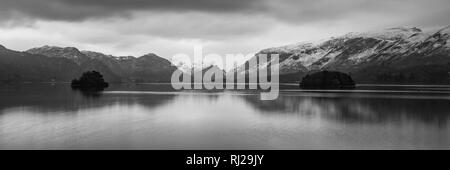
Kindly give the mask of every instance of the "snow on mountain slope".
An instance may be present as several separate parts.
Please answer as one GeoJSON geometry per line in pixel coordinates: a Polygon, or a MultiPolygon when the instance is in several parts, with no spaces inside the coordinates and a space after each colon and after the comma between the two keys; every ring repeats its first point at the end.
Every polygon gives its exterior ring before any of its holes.
{"type": "Polygon", "coordinates": [[[26,53],[35,54],[52,58],[66,58],[78,65],[80,70],[96,70],[102,72],[107,78],[110,77],[111,81],[118,82],[120,81],[125,82],[169,82],[173,71],[177,69],[167,60],[152,53],[147,54],[140,57],[124,56],[119,57],[91,51],[81,51],[73,47],[66,47],[45,46],[37,48],[34,48],[26,51],[26,53]]]}
{"type": "Polygon", "coordinates": [[[397,27],[395,28],[391,28],[379,31],[373,31],[362,33],[350,33],[346,35],[348,39],[349,38],[363,37],[366,38],[374,38],[393,41],[401,39],[407,39],[413,36],[414,35],[423,33],[421,29],[415,27],[411,28],[405,27],[397,27]]]}
{"type": "Polygon", "coordinates": [[[40,47],[31,49],[24,51],[31,54],[38,54],[50,57],[61,57],[69,59],[73,61],[78,64],[80,64],[89,60],[89,57],[82,53],[76,48],[72,47],[65,47],[65,48],[53,46],[42,46],[44,47],[40,47]]]}
{"type": "MultiPolygon", "coordinates": [[[[306,42],[290,45],[265,49],[256,54],[280,54],[280,74],[288,74],[298,72],[305,72],[328,69],[333,70],[351,71],[369,65],[387,65],[405,60],[410,60],[411,56],[425,56],[448,55],[449,53],[450,27],[446,27],[440,30],[432,32],[425,32],[417,28],[400,27],[396,28],[392,28],[380,31],[374,31],[363,33],[350,33],[343,36],[327,39],[311,43],[306,42]]],[[[254,70],[254,68],[241,68],[240,71],[247,70],[254,70]]],[[[420,65],[421,63],[408,62],[412,64],[420,65]]]]}

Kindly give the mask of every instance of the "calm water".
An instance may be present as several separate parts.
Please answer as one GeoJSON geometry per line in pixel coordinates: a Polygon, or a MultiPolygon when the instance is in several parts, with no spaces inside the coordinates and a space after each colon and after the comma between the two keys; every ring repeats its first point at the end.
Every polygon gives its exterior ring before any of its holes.
{"type": "Polygon", "coordinates": [[[17,86],[0,86],[0,149],[450,149],[450,86],[360,86],[355,90],[345,91],[314,91],[291,89],[284,89],[276,101],[259,101],[259,93],[248,91],[221,91],[211,92],[173,91],[168,85],[126,85],[114,86],[99,94],[82,93],[71,89],[67,84],[30,84],[17,86]]]}

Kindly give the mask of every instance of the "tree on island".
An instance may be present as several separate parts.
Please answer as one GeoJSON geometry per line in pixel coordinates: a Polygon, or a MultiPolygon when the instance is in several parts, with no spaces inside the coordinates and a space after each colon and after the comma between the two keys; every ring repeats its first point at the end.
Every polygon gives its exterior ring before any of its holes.
{"type": "Polygon", "coordinates": [[[96,71],[87,71],[89,72],[84,72],[80,78],[72,80],[71,86],[74,88],[85,89],[103,89],[109,86],[109,84],[104,80],[103,75],[96,71]]]}
{"type": "Polygon", "coordinates": [[[333,71],[320,71],[322,72],[318,72],[311,74],[306,75],[302,80],[300,84],[300,88],[307,89],[336,89],[353,88],[355,87],[355,83],[351,77],[350,75],[341,72],[333,71]]]}

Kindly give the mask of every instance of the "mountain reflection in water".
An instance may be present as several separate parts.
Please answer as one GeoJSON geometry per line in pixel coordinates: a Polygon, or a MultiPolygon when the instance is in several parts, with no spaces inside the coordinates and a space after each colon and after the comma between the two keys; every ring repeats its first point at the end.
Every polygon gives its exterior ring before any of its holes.
{"type": "Polygon", "coordinates": [[[449,117],[450,103],[448,87],[408,86],[361,86],[354,91],[305,91],[293,89],[283,89],[276,101],[261,101],[258,91],[174,91],[169,85],[159,84],[127,85],[116,85],[94,95],[88,95],[70,89],[68,85],[27,84],[19,86],[2,86],[0,93],[0,149],[221,149],[450,149],[450,134],[449,117]]]}

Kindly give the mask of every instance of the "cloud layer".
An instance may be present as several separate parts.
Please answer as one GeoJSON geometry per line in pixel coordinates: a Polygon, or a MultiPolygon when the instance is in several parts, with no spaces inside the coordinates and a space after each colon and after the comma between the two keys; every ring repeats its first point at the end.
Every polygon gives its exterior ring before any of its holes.
{"type": "Polygon", "coordinates": [[[257,14],[263,14],[280,19],[284,19],[295,22],[328,19],[337,19],[344,16],[348,16],[357,13],[382,13],[395,15],[435,14],[441,13],[441,15],[450,14],[449,9],[450,1],[446,0],[380,0],[376,1],[370,0],[275,0],[170,0],[65,0],[0,0],[1,5],[0,10],[4,19],[12,19],[12,17],[24,17],[36,19],[63,20],[83,20],[92,18],[118,16],[125,16],[134,11],[170,12],[177,13],[197,11],[197,12],[214,13],[234,13],[257,14]]]}
{"type": "Polygon", "coordinates": [[[121,55],[126,53],[135,55],[147,52],[158,52],[162,55],[168,57],[175,53],[187,51],[193,45],[205,45],[207,50],[219,53],[232,52],[256,52],[262,48],[338,35],[348,32],[399,26],[417,26],[423,28],[429,28],[449,25],[450,7],[450,1],[446,0],[330,0],[94,0],[0,0],[0,44],[22,50],[46,43],[51,45],[72,46],[82,47],[121,55]]]}

